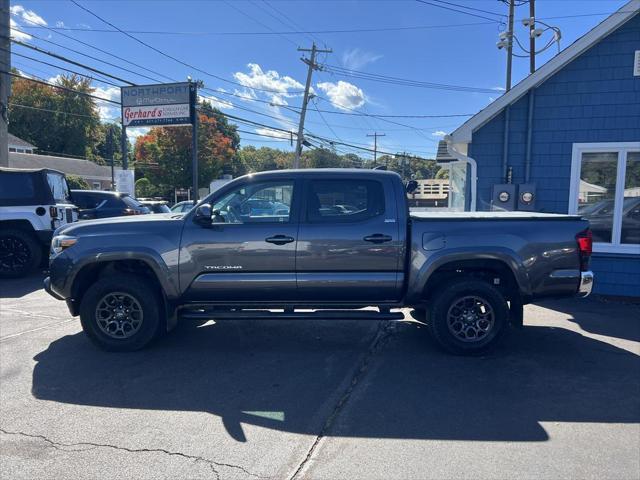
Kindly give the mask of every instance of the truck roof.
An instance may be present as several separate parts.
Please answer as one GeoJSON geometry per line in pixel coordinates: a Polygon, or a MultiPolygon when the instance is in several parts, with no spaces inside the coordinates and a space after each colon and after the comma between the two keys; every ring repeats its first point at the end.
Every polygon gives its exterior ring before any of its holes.
{"type": "Polygon", "coordinates": [[[400,177],[396,172],[382,170],[347,168],[311,168],[309,169],[296,169],[274,170],[247,174],[245,177],[264,177],[293,176],[321,176],[325,175],[336,176],[348,176],[353,177],[354,175],[361,176],[370,176],[374,177],[383,176],[387,176],[400,177]]]}

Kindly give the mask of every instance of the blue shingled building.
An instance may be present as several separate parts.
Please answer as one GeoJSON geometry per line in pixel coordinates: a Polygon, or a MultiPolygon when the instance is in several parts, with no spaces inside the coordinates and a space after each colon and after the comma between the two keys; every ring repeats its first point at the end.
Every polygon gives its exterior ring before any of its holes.
{"type": "Polygon", "coordinates": [[[446,155],[451,159],[452,205],[469,210],[530,210],[559,213],[578,213],[590,219],[594,236],[592,268],[596,274],[595,292],[601,294],[640,297],[640,0],[632,0],[513,88],[446,137],[446,155]]]}

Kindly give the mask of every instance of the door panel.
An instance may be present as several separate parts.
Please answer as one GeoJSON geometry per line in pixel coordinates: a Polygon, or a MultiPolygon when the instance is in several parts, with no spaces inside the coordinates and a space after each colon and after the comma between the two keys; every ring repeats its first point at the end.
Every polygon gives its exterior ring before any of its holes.
{"type": "Polygon", "coordinates": [[[309,180],[305,186],[306,200],[298,236],[297,262],[298,288],[300,300],[355,301],[393,301],[399,299],[401,284],[398,280],[398,259],[403,248],[399,235],[396,209],[393,198],[393,188],[390,182],[352,179],[309,180]]]}
{"type": "Polygon", "coordinates": [[[293,205],[294,181],[263,182],[241,186],[227,193],[219,200],[214,200],[214,219],[218,222],[206,227],[187,220],[183,234],[181,249],[181,285],[189,301],[209,302],[264,301],[294,300],[296,296],[295,257],[298,224],[293,205]],[[256,194],[262,200],[271,197],[273,208],[262,203],[256,208],[256,194]]]}

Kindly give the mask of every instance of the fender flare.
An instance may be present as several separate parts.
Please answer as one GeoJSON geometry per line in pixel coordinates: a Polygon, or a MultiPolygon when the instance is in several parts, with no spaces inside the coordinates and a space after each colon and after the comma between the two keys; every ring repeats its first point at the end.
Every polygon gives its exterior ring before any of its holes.
{"type": "Polygon", "coordinates": [[[415,302],[420,300],[427,283],[433,274],[441,267],[449,263],[471,260],[487,260],[498,261],[506,265],[510,270],[516,281],[518,290],[523,298],[531,297],[531,283],[526,268],[522,263],[516,253],[509,249],[497,247],[487,251],[485,246],[476,248],[470,247],[453,251],[449,250],[445,250],[441,252],[435,252],[427,258],[425,262],[418,271],[414,273],[414,279],[410,281],[410,288],[408,294],[409,302],[415,302]]]}

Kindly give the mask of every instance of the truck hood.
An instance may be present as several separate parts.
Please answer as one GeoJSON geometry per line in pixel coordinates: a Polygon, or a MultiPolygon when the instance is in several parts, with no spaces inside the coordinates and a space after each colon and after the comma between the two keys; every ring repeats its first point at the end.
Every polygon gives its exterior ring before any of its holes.
{"type": "Polygon", "coordinates": [[[115,217],[101,219],[81,221],[66,225],[59,228],[55,231],[54,235],[75,235],[106,233],[136,233],[148,229],[179,227],[182,223],[184,214],[166,213],[164,214],[151,214],[131,216],[115,217]]]}

